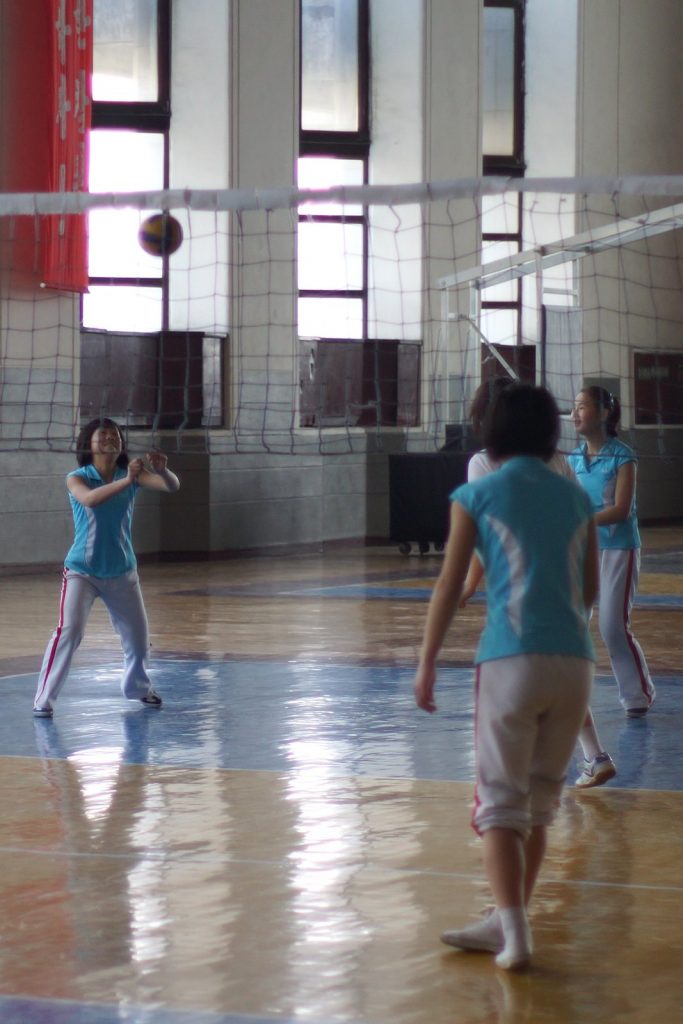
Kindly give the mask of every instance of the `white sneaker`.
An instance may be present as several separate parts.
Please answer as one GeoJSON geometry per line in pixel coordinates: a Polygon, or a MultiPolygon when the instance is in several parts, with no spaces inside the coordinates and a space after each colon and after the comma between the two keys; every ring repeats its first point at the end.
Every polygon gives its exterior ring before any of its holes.
{"type": "Polygon", "coordinates": [[[465,950],[499,953],[504,945],[502,928],[496,910],[493,910],[482,920],[460,930],[450,930],[443,932],[440,938],[443,943],[453,947],[465,950]]]}
{"type": "Polygon", "coordinates": [[[581,773],[574,785],[579,788],[587,788],[599,786],[607,782],[617,774],[617,769],[612,759],[608,753],[603,752],[591,760],[584,760],[581,773]]]}
{"type": "Polygon", "coordinates": [[[519,949],[511,953],[506,950],[504,950],[497,955],[495,959],[496,966],[504,970],[519,971],[527,969],[531,963],[531,949],[519,949]]]}

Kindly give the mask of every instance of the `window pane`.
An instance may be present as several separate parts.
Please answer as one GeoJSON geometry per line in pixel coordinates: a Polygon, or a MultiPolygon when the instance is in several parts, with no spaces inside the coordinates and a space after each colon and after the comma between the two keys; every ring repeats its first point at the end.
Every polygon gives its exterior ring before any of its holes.
{"type": "Polygon", "coordinates": [[[362,334],[362,301],[358,299],[335,299],[301,298],[298,304],[298,325],[300,337],[361,339],[362,334]]]}
{"type": "Polygon", "coordinates": [[[164,138],[162,134],[98,129],[90,133],[90,145],[89,192],[136,191],[163,189],[163,168],[164,138]]]}
{"type": "Polygon", "coordinates": [[[508,8],[484,8],[484,33],[483,151],[486,156],[511,156],[514,152],[514,38],[515,12],[508,8]]]}
{"type": "MultiPolygon", "coordinates": [[[[303,189],[325,189],[337,186],[355,185],[364,185],[364,164],[362,160],[340,159],[325,157],[303,157],[298,160],[298,188],[303,189]]],[[[363,211],[360,205],[325,203],[304,203],[299,208],[299,213],[310,213],[314,215],[350,215],[361,216],[363,211]]]]}
{"type": "Polygon", "coordinates": [[[519,230],[520,197],[518,193],[505,193],[486,196],[482,196],[482,222],[481,226],[483,234],[518,234],[519,230]]]}
{"type": "MultiPolygon", "coordinates": [[[[159,134],[99,130],[91,132],[89,180],[91,192],[123,192],[161,189],[163,185],[163,136],[159,134]]],[[[150,211],[139,211],[122,208],[115,210],[93,210],[89,215],[89,274],[95,277],[161,277],[162,260],[143,252],[137,239],[140,224],[150,211]]]]}
{"type": "Polygon", "coordinates": [[[517,341],[517,311],[513,309],[491,309],[482,310],[480,328],[487,341],[492,344],[504,344],[515,345],[517,341]]]}
{"type": "MultiPolygon", "coordinates": [[[[482,287],[481,296],[483,302],[514,302],[517,298],[519,286],[519,278],[490,287],[482,287]]],[[[517,244],[510,242],[490,242],[484,241],[482,247],[482,263],[486,264],[513,256],[518,252],[517,244]]]]}
{"type": "Polygon", "coordinates": [[[362,266],[362,243],[363,239],[362,226],[324,223],[300,223],[298,237],[298,280],[300,290],[360,290],[363,285],[362,266]]]}
{"type": "Polygon", "coordinates": [[[93,99],[100,101],[129,102],[156,102],[158,97],[157,8],[157,0],[94,0],[93,21],[94,50],[93,55],[93,99]]]}
{"type": "Polygon", "coordinates": [[[83,327],[113,331],[131,331],[139,333],[160,331],[162,315],[161,288],[138,288],[123,286],[110,287],[104,286],[91,286],[90,291],[83,296],[83,327]]]}
{"type": "Polygon", "coordinates": [[[301,103],[301,126],[303,130],[358,131],[358,0],[302,0],[301,33],[302,86],[301,103]]]}

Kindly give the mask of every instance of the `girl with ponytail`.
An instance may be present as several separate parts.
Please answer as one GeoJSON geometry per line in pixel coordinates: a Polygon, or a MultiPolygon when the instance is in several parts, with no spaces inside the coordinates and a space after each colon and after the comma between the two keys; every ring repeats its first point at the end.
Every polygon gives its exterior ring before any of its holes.
{"type": "Polygon", "coordinates": [[[655,699],[655,690],[643,652],[631,630],[631,611],[637,588],[640,564],[640,541],[636,504],[636,453],[617,437],[621,411],[618,399],[603,387],[591,386],[583,389],[576,396],[573,414],[573,422],[582,442],[567,458],[577,480],[590,497],[594,506],[600,552],[599,621],[600,632],[607,649],[618,689],[620,702],[629,718],[640,718],[647,714],[655,699]]]}

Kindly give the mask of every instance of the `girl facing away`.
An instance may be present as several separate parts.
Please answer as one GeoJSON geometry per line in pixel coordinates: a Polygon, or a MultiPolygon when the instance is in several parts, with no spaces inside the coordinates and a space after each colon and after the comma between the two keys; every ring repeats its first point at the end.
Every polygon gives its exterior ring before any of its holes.
{"type": "MultiPolygon", "coordinates": [[[[609,753],[603,748],[590,707],[579,734],[579,741],[582,751],[582,762],[579,767],[579,774],[575,784],[579,789],[587,789],[605,784],[617,774],[616,766],[609,753]]],[[[475,435],[480,437],[489,405],[501,392],[513,383],[510,378],[498,376],[482,383],[474,395],[470,415],[475,435]]],[[[500,468],[501,464],[484,448],[472,456],[468,465],[467,482],[479,479],[500,468]]],[[[472,559],[461,597],[460,607],[464,607],[476,591],[484,575],[482,566],[475,553],[472,559]]],[[[576,478],[565,456],[556,449],[547,463],[548,467],[576,484],[576,478]]]]}
{"type": "Polygon", "coordinates": [[[594,505],[600,555],[598,618],[600,632],[608,652],[621,703],[629,718],[645,717],[654,702],[656,693],[643,652],[631,629],[631,613],[639,579],[641,545],[636,508],[636,453],[617,438],[620,410],[619,400],[602,387],[592,386],[579,391],[575,399],[573,421],[582,443],[569,454],[568,460],[578,483],[583,487],[594,505]]]}
{"type": "Polygon", "coordinates": [[[530,963],[533,944],[526,910],[545,854],[547,829],[555,814],[574,747],[590,701],[594,654],[588,626],[589,611],[597,593],[597,542],[592,503],[579,487],[548,468],[559,437],[559,415],[553,397],[544,389],[519,384],[503,390],[488,411],[482,439],[487,450],[501,466],[499,470],[458,488],[452,495],[451,527],[443,565],[430,602],[414,687],[417,706],[430,713],[436,711],[437,658],[460,599],[475,546],[487,576],[487,617],[476,655],[475,720],[476,791],[472,824],[483,840],[484,862],[496,909],[479,923],[441,935],[448,946],[494,952],[500,969],[522,969],[530,963]]]}
{"type": "Polygon", "coordinates": [[[74,523],[74,541],[65,558],[58,623],[45,652],[34,702],[33,715],[40,718],[52,718],[55,702],[68,675],[73,656],[81,642],[92,605],[97,597],[103,600],[123,647],[124,667],[121,688],[125,697],[155,708],[162,707],[162,699],[153,689],[145,668],[149,644],[148,624],[137,572],[137,561],[132,547],[131,532],[134,503],[140,487],[166,492],[176,492],[180,486],[178,477],[167,468],[167,457],[159,452],[149,452],[146,466],[141,458],[129,459],[121,430],[114,420],[107,418],[92,419],[81,429],[77,442],[77,469],[68,474],[66,481],[74,523]]]}

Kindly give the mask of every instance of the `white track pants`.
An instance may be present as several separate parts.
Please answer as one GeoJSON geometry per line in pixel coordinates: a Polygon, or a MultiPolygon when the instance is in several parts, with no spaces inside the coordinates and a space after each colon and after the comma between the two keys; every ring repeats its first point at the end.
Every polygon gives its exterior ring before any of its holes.
{"type": "Polygon", "coordinates": [[[624,708],[649,707],[656,695],[643,652],[631,630],[631,612],[637,588],[640,565],[640,552],[636,550],[616,550],[606,549],[601,552],[599,610],[599,630],[608,652],[612,669],[618,688],[620,702],[624,708]]]}
{"type": "Polygon", "coordinates": [[[105,579],[84,575],[64,569],[58,625],[47,647],[41,669],[34,705],[39,708],[52,707],[68,675],[73,656],[80,645],[92,606],[96,598],[101,598],[106,606],[113,626],[121,640],[124,657],[124,669],[121,687],[124,696],[129,699],[138,699],[150,691],[151,685],[144,666],[149,646],[148,623],[136,570],[119,577],[105,579]]]}

